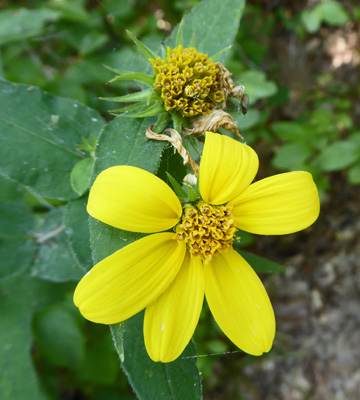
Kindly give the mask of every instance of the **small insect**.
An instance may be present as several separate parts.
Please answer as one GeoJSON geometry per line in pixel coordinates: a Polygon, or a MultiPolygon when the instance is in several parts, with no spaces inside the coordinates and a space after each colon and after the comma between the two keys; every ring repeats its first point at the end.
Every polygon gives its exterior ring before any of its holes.
{"type": "Polygon", "coordinates": [[[233,97],[239,99],[241,112],[245,115],[247,112],[249,100],[249,96],[245,93],[245,87],[244,85],[240,85],[236,86],[233,84],[232,80],[229,79],[230,83],[229,84],[230,90],[228,90],[228,95],[229,97],[233,97]]]}
{"type": "Polygon", "coordinates": [[[247,94],[243,94],[240,98],[240,106],[242,114],[246,114],[248,109],[249,97],[247,94]]]}

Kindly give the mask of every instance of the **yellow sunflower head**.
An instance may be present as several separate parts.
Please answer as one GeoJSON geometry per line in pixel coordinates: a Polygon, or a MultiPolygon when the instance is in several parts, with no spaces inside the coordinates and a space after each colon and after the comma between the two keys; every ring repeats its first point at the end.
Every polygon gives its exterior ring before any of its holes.
{"type": "Polygon", "coordinates": [[[211,59],[205,54],[197,52],[195,48],[183,48],[180,46],[172,50],[168,47],[166,59],[149,59],[153,66],[155,77],[155,88],[163,100],[166,111],[172,110],[177,111],[188,118],[199,114],[209,114],[213,108],[218,108],[225,99],[221,87],[222,72],[218,63],[213,63],[211,59]]]}
{"type": "Polygon", "coordinates": [[[275,334],[275,318],[269,298],[259,278],[247,262],[231,247],[236,229],[258,234],[284,234],[298,231],[311,225],[319,215],[319,200],[316,187],[309,173],[300,171],[276,175],[251,184],[258,170],[258,157],[250,147],[225,136],[207,132],[199,173],[199,189],[201,198],[192,203],[182,204],[167,184],[156,176],[139,168],[128,166],[116,166],[103,171],[96,179],[90,193],[87,210],[94,218],[120,229],[151,234],[119,250],[97,264],[79,283],[75,292],[74,301],[85,318],[98,323],[113,324],[125,320],[145,308],[144,331],[145,344],[149,355],[154,361],[170,362],[179,357],[191,338],[197,324],[205,295],[210,309],[220,328],[239,348],[250,354],[259,355],[270,350],[275,334]]]}

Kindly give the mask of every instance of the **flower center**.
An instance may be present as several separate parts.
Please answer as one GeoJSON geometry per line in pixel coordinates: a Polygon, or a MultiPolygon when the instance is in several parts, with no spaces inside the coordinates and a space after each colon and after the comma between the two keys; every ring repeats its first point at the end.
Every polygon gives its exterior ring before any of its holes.
{"type": "Polygon", "coordinates": [[[199,201],[194,205],[185,205],[181,221],[176,225],[176,234],[175,239],[186,243],[191,257],[199,257],[206,263],[210,261],[212,257],[229,249],[232,245],[234,239],[234,235],[237,230],[234,219],[231,212],[231,207],[227,206],[217,206],[211,205],[203,201],[199,201]]]}
{"type": "Polygon", "coordinates": [[[168,47],[167,56],[165,60],[159,58],[150,60],[153,66],[155,77],[155,87],[163,99],[166,110],[176,109],[185,116],[189,117],[199,114],[209,114],[213,108],[220,105],[224,100],[223,92],[221,90],[221,84],[222,72],[218,63],[213,63],[206,54],[198,53],[195,48],[184,49],[180,46],[172,50],[168,47]]]}

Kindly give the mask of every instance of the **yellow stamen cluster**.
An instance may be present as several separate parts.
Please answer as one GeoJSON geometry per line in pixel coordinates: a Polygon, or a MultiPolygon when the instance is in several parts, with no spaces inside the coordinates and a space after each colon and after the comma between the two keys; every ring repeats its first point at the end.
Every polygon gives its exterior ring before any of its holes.
{"type": "Polygon", "coordinates": [[[220,83],[222,75],[219,63],[213,63],[209,57],[205,54],[197,52],[195,48],[188,48],[184,49],[180,46],[172,50],[168,47],[166,60],[159,59],[150,59],[155,73],[155,88],[159,93],[164,101],[166,110],[175,110],[180,112],[185,116],[190,117],[199,114],[209,114],[213,108],[219,106],[224,100],[224,98],[220,83]]]}
{"type": "Polygon", "coordinates": [[[217,206],[211,205],[203,201],[200,201],[194,205],[188,205],[184,207],[182,219],[176,227],[176,234],[175,238],[180,242],[185,241],[192,258],[199,256],[205,263],[210,261],[214,255],[221,253],[229,249],[232,245],[234,239],[234,235],[237,230],[234,219],[231,212],[231,208],[227,206],[217,206]]]}

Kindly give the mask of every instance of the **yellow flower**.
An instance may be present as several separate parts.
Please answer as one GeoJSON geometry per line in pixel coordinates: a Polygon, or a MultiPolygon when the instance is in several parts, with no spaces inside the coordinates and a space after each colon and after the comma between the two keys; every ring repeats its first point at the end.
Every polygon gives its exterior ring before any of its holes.
{"type": "Polygon", "coordinates": [[[80,282],[75,291],[74,301],[85,318],[98,323],[113,324],[125,320],[145,308],[144,331],[145,344],[149,355],[154,361],[171,362],[180,355],[190,340],[197,324],[205,295],[212,314],[222,330],[239,348],[250,354],[259,355],[270,350],[275,332],[275,318],[269,298],[259,278],[250,266],[232,247],[233,235],[239,229],[258,234],[286,234],[306,228],[315,221],[319,213],[319,202],[317,190],[310,174],[306,172],[290,172],[267,178],[251,184],[258,170],[258,157],[250,147],[225,136],[207,132],[199,173],[199,188],[202,199],[196,203],[182,205],[173,191],[162,180],[146,171],[132,166],[116,166],[103,171],[97,178],[91,190],[87,209],[90,215],[114,227],[135,232],[153,233],[117,251],[97,264],[80,282]]]}
{"type": "Polygon", "coordinates": [[[167,111],[172,110],[178,111],[185,116],[190,117],[199,114],[209,114],[214,107],[219,107],[225,99],[222,90],[222,73],[219,63],[213,63],[211,59],[205,54],[197,52],[195,48],[183,48],[180,46],[175,49],[167,48],[167,56],[165,60],[159,58],[150,60],[153,66],[155,77],[155,88],[161,97],[167,111]]]}

